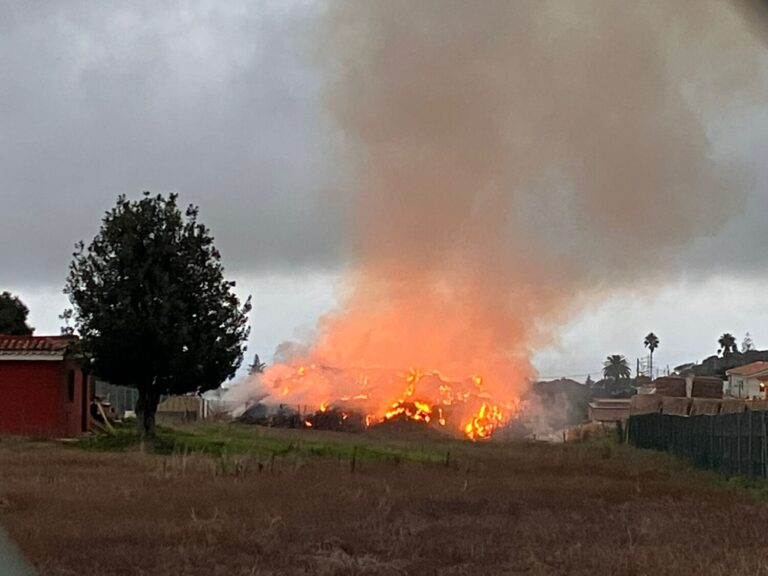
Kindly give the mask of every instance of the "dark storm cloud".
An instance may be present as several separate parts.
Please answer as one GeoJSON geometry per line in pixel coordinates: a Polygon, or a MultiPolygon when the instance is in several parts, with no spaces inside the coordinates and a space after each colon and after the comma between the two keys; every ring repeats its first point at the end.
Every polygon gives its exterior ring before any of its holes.
{"type": "Polygon", "coordinates": [[[230,270],[252,271],[335,265],[338,259],[341,218],[339,207],[326,202],[324,191],[333,184],[329,170],[333,131],[323,124],[320,79],[311,67],[312,27],[317,8],[293,2],[222,3],[152,2],[117,4],[97,2],[38,3],[20,2],[5,3],[0,10],[0,233],[0,284],[62,283],[74,241],[93,237],[103,212],[111,207],[118,193],[136,196],[143,190],[180,192],[182,201],[200,204],[203,220],[211,227],[230,270]]]}
{"type": "MultiPolygon", "coordinates": [[[[336,161],[337,134],[324,111],[322,79],[314,60],[316,25],[323,9],[321,2],[279,0],[255,2],[30,2],[19,0],[0,3],[0,285],[62,285],[74,242],[94,236],[103,212],[111,207],[118,193],[136,196],[143,190],[181,192],[181,201],[200,204],[204,221],[211,227],[230,271],[249,272],[335,267],[342,261],[346,219],[338,195],[328,194],[345,172],[336,161]]],[[[705,273],[728,270],[752,273],[768,270],[768,227],[765,222],[768,174],[762,173],[751,191],[746,215],[734,217],[719,236],[702,241],[686,264],[705,273]]],[[[743,124],[751,145],[741,151],[755,165],[762,164],[768,147],[768,120],[755,125],[748,119],[743,124]]]]}

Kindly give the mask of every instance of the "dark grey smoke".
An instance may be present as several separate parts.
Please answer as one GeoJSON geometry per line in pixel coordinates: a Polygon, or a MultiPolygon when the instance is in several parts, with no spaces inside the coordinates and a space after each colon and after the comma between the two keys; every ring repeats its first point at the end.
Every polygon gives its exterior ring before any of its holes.
{"type": "MultiPolygon", "coordinates": [[[[281,1],[212,3],[174,1],[159,3],[146,0],[121,5],[84,0],[61,3],[12,0],[0,4],[0,136],[0,282],[7,285],[62,285],[73,242],[94,235],[100,218],[119,192],[138,194],[144,189],[181,191],[182,200],[201,203],[204,220],[211,225],[230,269],[257,273],[281,269],[301,272],[310,267],[337,268],[345,263],[348,238],[344,208],[329,191],[338,188],[341,163],[335,153],[337,134],[329,124],[321,100],[324,79],[312,60],[325,4],[281,1]]],[[[743,22],[762,22],[750,12],[727,12],[728,1],[713,2],[642,2],[650,11],[673,10],[668,26],[629,41],[656,47],[660,38],[669,45],[658,49],[664,58],[680,48],[681,59],[667,62],[670,75],[697,82],[696,98],[715,92],[706,117],[733,117],[733,101],[709,84],[713,71],[719,87],[732,85],[722,73],[730,70],[739,81],[755,75],[755,50],[747,44],[756,37],[743,22]],[[682,25],[681,35],[660,33],[682,25]]],[[[705,249],[699,260],[703,274],[728,267],[751,274],[762,274],[768,265],[768,252],[758,250],[748,257],[742,246],[768,244],[768,229],[758,214],[767,208],[764,180],[758,190],[753,189],[747,217],[705,249]]],[[[584,15],[607,5],[607,19],[618,10],[638,19],[637,26],[657,25],[658,16],[644,16],[633,3],[557,3],[543,4],[562,8],[565,34],[583,37],[584,15]]],[[[739,140],[755,142],[745,150],[755,158],[765,158],[767,143],[755,133],[768,124],[744,119],[739,140]]],[[[548,233],[571,237],[567,227],[580,228],[577,222],[562,217],[557,226],[546,226],[548,233]]],[[[751,105],[761,107],[753,86],[746,91],[736,86],[730,92],[736,99],[751,91],[751,105]]],[[[533,152],[541,143],[533,136],[517,145],[533,152]]],[[[609,46],[615,38],[600,31],[594,42],[609,46]]],[[[526,2],[509,2],[519,12],[531,9],[526,2]]],[[[524,35],[507,42],[526,50],[524,35]]],[[[553,49],[567,38],[552,37],[553,49]]],[[[529,72],[542,67],[541,61],[528,65],[529,72]]],[[[744,1],[760,10],[766,3],[744,1]]],[[[747,119],[755,115],[742,107],[747,119]]],[[[407,14],[402,6],[395,17],[407,14]]]]}

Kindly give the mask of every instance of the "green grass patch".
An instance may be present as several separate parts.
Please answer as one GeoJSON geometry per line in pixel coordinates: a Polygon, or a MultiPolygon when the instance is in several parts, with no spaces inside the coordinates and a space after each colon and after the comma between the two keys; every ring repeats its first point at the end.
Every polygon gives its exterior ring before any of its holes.
{"type": "MultiPolygon", "coordinates": [[[[201,453],[216,456],[255,454],[279,457],[293,454],[324,458],[351,460],[353,456],[360,461],[441,463],[445,461],[447,449],[444,445],[393,443],[367,437],[363,434],[341,437],[340,433],[331,437],[315,431],[282,430],[240,425],[206,425],[185,428],[158,427],[155,439],[143,442],[143,448],[161,454],[201,453]]],[[[74,445],[80,449],[100,451],[120,451],[135,450],[142,446],[142,439],[133,426],[118,426],[113,434],[96,434],[79,439],[74,445]]]]}
{"type": "Polygon", "coordinates": [[[764,503],[768,502],[768,480],[762,478],[738,476],[726,477],[718,477],[720,483],[727,489],[739,492],[746,492],[757,501],[764,503]]]}

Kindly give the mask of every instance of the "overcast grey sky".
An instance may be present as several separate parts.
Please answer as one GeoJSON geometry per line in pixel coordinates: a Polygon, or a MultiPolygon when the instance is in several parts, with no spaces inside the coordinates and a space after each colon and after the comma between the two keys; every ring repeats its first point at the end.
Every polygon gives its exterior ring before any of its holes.
{"type": "MultiPolygon", "coordinates": [[[[67,303],[61,292],[74,242],[94,236],[102,216],[121,192],[136,196],[143,190],[179,192],[182,201],[201,205],[201,219],[212,228],[229,273],[255,297],[251,349],[268,357],[279,341],[310,329],[316,317],[334,305],[334,286],[344,265],[344,209],[327,190],[344,184],[335,151],[340,137],[324,110],[322,79],[313,62],[315,25],[323,3],[306,1],[105,3],[98,1],[40,2],[0,0],[0,191],[0,289],[13,289],[29,304],[38,332],[55,332],[60,324],[56,316],[67,303]]],[[[768,110],[750,102],[741,117],[711,134],[716,146],[755,165],[756,179],[748,193],[747,208],[730,220],[718,235],[695,242],[680,261],[680,275],[654,293],[626,296],[584,313],[564,331],[562,349],[541,352],[538,362],[543,375],[578,374],[599,370],[600,361],[607,353],[642,354],[642,336],[651,329],[661,335],[660,366],[712,354],[718,333],[751,331],[759,345],[768,346],[768,316],[764,287],[768,281],[768,166],[768,110]]]]}

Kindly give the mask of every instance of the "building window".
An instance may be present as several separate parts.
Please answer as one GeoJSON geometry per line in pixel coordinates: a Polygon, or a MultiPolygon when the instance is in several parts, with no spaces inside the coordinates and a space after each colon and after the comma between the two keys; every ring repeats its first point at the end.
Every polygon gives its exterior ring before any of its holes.
{"type": "Polygon", "coordinates": [[[69,370],[68,375],[67,389],[68,399],[70,403],[75,401],[75,386],[76,374],[75,370],[69,370]]]}

